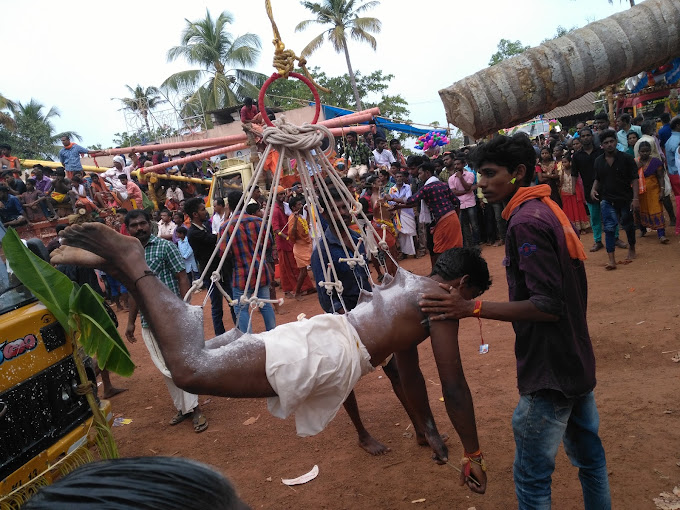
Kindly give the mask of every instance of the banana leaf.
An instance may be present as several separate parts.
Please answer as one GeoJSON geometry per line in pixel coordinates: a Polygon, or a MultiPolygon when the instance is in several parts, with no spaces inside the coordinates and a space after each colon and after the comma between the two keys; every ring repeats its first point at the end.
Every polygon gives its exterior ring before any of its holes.
{"type": "Polygon", "coordinates": [[[72,303],[71,313],[75,315],[80,326],[80,332],[79,341],[87,354],[91,356],[95,356],[100,369],[107,369],[122,376],[129,377],[134,372],[134,364],[131,359],[128,351],[115,325],[102,304],[103,300],[89,285],[85,284],[79,288],[72,303]]]}
{"type": "Polygon", "coordinates": [[[65,275],[54,268],[48,263],[31,252],[23,243],[14,229],[9,229],[5,235],[2,243],[4,251],[12,271],[17,277],[46,307],[62,325],[66,330],[69,319],[69,309],[70,299],[74,286],[73,282],[65,275]]]}
{"type": "Polygon", "coordinates": [[[81,287],[73,283],[68,277],[34,254],[24,245],[14,229],[9,229],[3,238],[2,245],[6,256],[12,270],[19,280],[39,299],[61,324],[69,335],[78,341],[88,355],[97,357],[99,367],[124,376],[130,376],[135,368],[127,349],[115,325],[103,306],[103,299],[87,284],[81,287]]]}

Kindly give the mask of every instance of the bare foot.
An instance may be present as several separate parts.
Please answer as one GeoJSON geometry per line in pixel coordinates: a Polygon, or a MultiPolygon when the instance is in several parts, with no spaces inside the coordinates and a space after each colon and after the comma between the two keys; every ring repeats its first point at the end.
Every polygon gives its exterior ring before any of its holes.
{"type": "Polygon", "coordinates": [[[302,301],[303,299],[303,298],[302,294],[295,294],[294,296],[296,301],[302,301]]]}
{"type": "Polygon", "coordinates": [[[630,261],[634,260],[636,257],[636,252],[634,247],[630,247],[628,251],[628,254],[625,260],[630,261]]]}
{"type": "Polygon", "coordinates": [[[103,397],[103,398],[108,399],[113,397],[114,396],[124,392],[128,390],[126,388],[122,389],[113,387],[111,387],[106,391],[104,392],[103,397]]]}
{"type": "Polygon", "coordinates": [[[359,444],[365,451],[374,456],[387,454],[391,449],[375,439],[370,434],[366,433],[365,435],[359,435],[359,444]]]}
{"type": "Polygon", "coordinates": [[[604,266],[606,270],[610,271],[612,270],[616,270],[617,268],[616,264],[613,264],[609,263],[604,266]]]}

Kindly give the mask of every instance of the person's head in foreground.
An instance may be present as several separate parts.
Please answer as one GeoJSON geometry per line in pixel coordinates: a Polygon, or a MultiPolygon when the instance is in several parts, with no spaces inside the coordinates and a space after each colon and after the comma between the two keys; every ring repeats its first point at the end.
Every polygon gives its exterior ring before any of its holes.
{"type": "Polygon", "coordinates": [[[468,301],[474,299],[490,288],[491,281],[487,263],[478,248],[466,247],[459,247],[449,249],[442,253],[437,260],[429,277],[437,277],[457,289],[461,296],[468,301]]]}
{"type": "Polygon", "coordinates": [[[488,202],[492,203],[504,201],[512,197],[520,186],[529,186],[534,177],[535,161],[535,153],[531,141],[525,134],[521,133],[510,137],[501,135],[486,143],[481,145],[471,154],[471,162],[481,175],[478,184],[488,202]]]}
{"type": "Polygon", "coordinates": [[[50,485],[42,487],[21,509],[28,510],[160,510],[245,510],[249,508],[238,496],[233,486],[228,479],[207,465],[188,459],[173,457],[138,457],[109,460],[91,463],[82,466],[50,485]]]}

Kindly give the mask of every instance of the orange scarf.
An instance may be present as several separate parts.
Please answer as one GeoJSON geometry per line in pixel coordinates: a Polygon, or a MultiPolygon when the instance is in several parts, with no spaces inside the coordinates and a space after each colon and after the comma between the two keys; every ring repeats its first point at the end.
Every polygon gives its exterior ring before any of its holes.
{"type": "Polygon", "coordinates": [[[570,221],[557,203],[550,199],[551,189],[549,185],[545,184],[531,187],[520,187],[501,214],[507,222],[515,209],[525,202],[532,199],[539,199],[549,207],[560,223],[562,225],[569,253],[572,259],[586,260],[586,255],[584,251],[582,243],[576,234],[570,221]]]}
{"type": "Polygon", "coordinates": [[[70,150],[75,144],[76,143],[72,142],[68,145],[65,145],[64,148],[68,150],[70,150]]]}

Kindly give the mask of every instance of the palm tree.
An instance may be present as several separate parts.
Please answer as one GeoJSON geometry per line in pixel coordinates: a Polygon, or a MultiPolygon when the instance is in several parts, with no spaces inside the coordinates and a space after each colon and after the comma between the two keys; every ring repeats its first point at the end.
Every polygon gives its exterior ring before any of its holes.
{"type": "Polygon", "coordinates": [[[248,33],[236,37],[227,31],[228,26],[235,20],[230,13],[223,11],[215,21],[207,9],[205,18],[195,21],[186,20],[186,26],[182,33],[181,44],[170,49],[167,55],[168,61],[173,61],[180,57],[184,58],[191,64],[198,65],[200,69],[189,70],[176,73],[167,78],[161,86],[186,96],[185,106],[189,109],[212,110],[239,104],[247,96],[257,96],[259,87],[266,78],[260,73],[244,69],[254,65],[259,57],[261,45],[260,39],[256,34],[248,33]]]}
{"type": "Polygon", "coordinates": [[[58,151],[58,142],[63,136],[67,136],[71,139],[80,141],[81,137],[73,131],[54,133],[53,119],[60,116],[59,110],[55,107],[51,107],[46,113],[42,110],[46,107],[32,98],[28,103],[24,104],[20,102],[13,104],[10,108],[13,114],[16,130],[14,134],[18,144],[16,152],[24,157],[31,159],[40,159],[56,155],[58,151]]]}
{"type": "Polygon", "coordinates": [[[150,87],[144,88],[138,84],[134,89],[128,85],[126,86],[132,97],[122,98],[111,98],[118,99],[124,105],[123,108],[141,116],[145,123],[148,132],[150,133],[151,130],[148,119],[149,112],[160,104],[167,101],[161,97],[158,87],[150,87]]]}
{"type": "Polygon", "coordinates": [[[380,1],[369,1],[357,6],[356,0],[323,0],[319,2],[301,1],[302,5],[316,15],[315,19],[306,20],[301,22],[296,26],[295,31],[301,31],[312,25],[317,24],[328,27],[311,41],[303,50],[301,56],[306,58],[321,46],[327,37],[337,54],[344,51],[351,84],[355,97],[357,109],[362,110],[361,99],[357,88],[355,76],[351,64],[348,48],[347,33],[354,40],[367,43],[375,50],[377,45],[376,40],[370,33],[378,34],[381,29],[381,22],[377,18],[369,17],[360,17],[359,14],[380,4],[380,1]]]}
{"type": "Polygon", "coordinates": [[[8,99],[1,94],[0,95],[0,126],[12,131],[17,127],[10,113],[6,112],[5,110],[11,111],[12,108],[17,106],[14,102],[8,99]]]}

